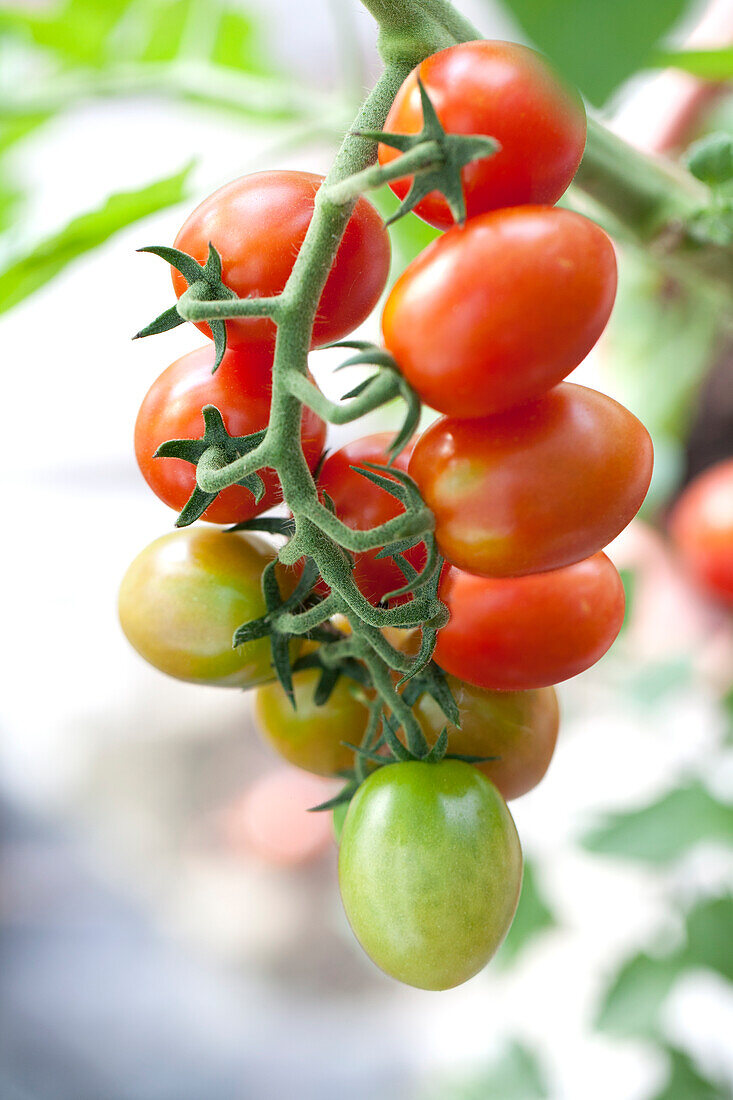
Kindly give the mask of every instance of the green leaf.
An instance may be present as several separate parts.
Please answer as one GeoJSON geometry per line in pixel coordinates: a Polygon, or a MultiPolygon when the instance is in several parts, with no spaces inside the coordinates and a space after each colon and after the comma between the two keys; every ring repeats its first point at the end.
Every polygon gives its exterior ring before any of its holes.
{"type": "Polygon", "coordinates": [[[650,1100],[730,1100],[730,1090],[701,1076],[690,1058],[680,1050],[668,1046],[664,1048],[670,1059],[669,1076],[661,1091],[655,1094],[650,1100]]]}
{"type": "Polygon", "coordinates": [[[681,971],[680,957],[654,958],[645,953],[640,953],[629,960],[619,971],[605,996],[596,1021],[597,1029],[622,1037],[655,1037],[657,1033],[659,1013],[681,971]]]}
{"type": "Polygon", "coordinates": [[[717,801],[696,781],[687,786],[672,791],[660,800],[640,810],[611,815],[604,824],[587,834],[582,841],[583,847],[593,852],[659,864],[679,858],[696,845],[703,842],[729,842],[733,833],[733,807],[717,801]]]}
{"type": "Polygon", "coordinates": [[[564,78],[576,84],[584,95],[596,105],[602,105],[614,90],[631,75],[648,65],[655,56],[655,47],[691,5],[689,0],[606,0],[504,0],[504,4],[536,47],[550,58],[564,78]]]}
{"type": "Polygon", "coordinates": [[[733,953],[730,948],[730,930],[733,925],[733,896],[704,900],[689,910],[685,920],[685,943],[667,954],[653,957],[646,953],[640,953],[626,962],[613,981],[604,998],[597,1020],[599,1029],[624,1037],[657,1037],[661,1010],[676,981],[685,973],[700,968],[714,971],[730,981],[733,976],[733,953]]]}
{"type": "Polygon", "coordinates": [[[0,11],[0,32],[14,33],[31,39],[36,45],[55,53],[65,60],[88,65],[97,66],[105,61],[108,37],[131,4],[133,0],[68,0],[38,10],[4,9],[0,11]]]}
{"type": "Polygon", "coordinates": [[[698,178],[713,188],[729,183],[733,178],[733,135],[726,133],[716,132],[707,135],[690,145],[685,154],[685,160],[690,171],[698,178]]]}
{"type": "Polygon", "coordinates": [[[544,1072],[535,1053],[524,1045],[512,1040],[491,1064],[478,1074],[459,1082],[444,1078],[422,1095],[419,1100],[542,1100],[549,1095],[544,1072]]]}
{"type": "Polygon", "coordinates": [[[546,930],[557,926],[557,921],[543,896],[537,880],[536,869],[532,862],[525,860],[522,887],[516,915],[498,956],[498,960],[503,964],[512,963],[536,937],[546,930]]]}
{"type": "Polygon", "coordinates": [[[180,202],[185,197],[187,180],[191,165],[180,172],[136,190],[114,194],[98,209],[73,219],[65,228],[38,244],[26,255],[17,259],[0,274],[0,313],[13,307],[47,283],[75,259],[100,245],[119,230],[157,211],[180,202]]]}
{"type": "Polygon", "coordinates": [[[699,78],[717,81],[723,81],[733,78],[733,47],[728,46],[715,49],[698,50],[666,51],[657,51],[651,60],[652,64],[658,67],[674,67],[685,71],[699,78]]]}
{"type": "Polygon", "coordinates": [[[262,62],[267,55],[263,43],[260,29],[254,19],[240,11],[229,10],[224,12],[220,19],[217,38],[214,47],[213,60],[220,65],[253,73],[270,73],[273,67],[262,62]]]}

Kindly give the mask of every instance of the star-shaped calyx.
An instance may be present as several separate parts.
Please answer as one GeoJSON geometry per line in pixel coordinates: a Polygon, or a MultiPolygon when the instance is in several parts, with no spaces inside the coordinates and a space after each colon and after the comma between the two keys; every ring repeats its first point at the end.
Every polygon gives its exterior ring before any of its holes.
{"type": "Polygon", "coordinates": [[[390,224],[410,211],[431,192],[438,191],[443,195],[457,224],[462,224],[467,217],[461,171],[467,164],[492,156],[500,149],[500,143],[492,137],[484,135],[468,135],[448,133],[442,125],[423,83],[418,76],[423,116],[423,127],[419,134],[400,134],[383,131],[358,131],[359,136],[377,141],[406,153],[430,143],[438,147],[436,161],[414,170],[413,180],[409,191],[396,213],[389,218],[386,224],[390,224]]]}
{"type": "MultiPolygon", "coordinates": [[[[265,436],[265,429],[243,437],[233,437],[228,434],[219,410],[214,405],[205,405],[202,410],[205,430],[200,439],[181,439],[166,441],[159,446],[154,457],[159,458],[176,457],[196,465],[206,451],[216,447],[220,453],[222,466],[232,462],[255,449],[265,436]]],[[[185,527],[199,519],[218,494],[205,492],[197,485],[176,521],[176,527],[185,527]]],[[[251,473],[236,483],[243,486],[253,494],[256,503],[260,501],[265,491],[265,485],[258,473],[251,473]]]]}

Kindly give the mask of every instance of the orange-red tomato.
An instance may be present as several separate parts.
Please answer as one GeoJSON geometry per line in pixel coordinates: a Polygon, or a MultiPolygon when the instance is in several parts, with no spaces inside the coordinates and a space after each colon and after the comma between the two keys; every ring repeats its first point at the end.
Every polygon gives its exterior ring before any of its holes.
{"type": "MultiPolygon", "coordinates": [[[[324,177],[300,171],[269,171],[241,177],[218,190],[197,207],[184,224],[175,240],[175,247],[205,264],[210,242],[221,255],[223,282],[240,297],[273,296],[283,289],[311,221],[316,193],[324,177]]],[[[390,260],[389,236],[378,213],[368,201],[360,197],[350,219],[322,294],[313,334],[313,347],[343,338],[365,320],[375,306],[386,283],[390,260]]],[[[270,320],[259,318],[239,319],[227,322],[228,346],[261,342],[273,344],[276,328],[270,320]]],[[[188,288],[185,278],[172,268],[173,286],[178,297],[188,288]]],[[[209,327],[203,322],[197,326],[209,336],[209,327]]]]}
{"type": "Polygon", "coordinates": [[[440,418],[417,441],[408,470],[421,488],[422,496],[435,515],[437,544],[448,561],[466,571],[493,577],[519,576],[558,568],[590,556],[611,541],[637,513],[649,486],[653,464],[652,444],[646,429],[626,408],[599,392],[564,382],[535,401],[495,416],[476,420],[440,418]]]}
{"type": "Polygon", "coordinates": [[[691,576],[713,596],[733,605],[733,458],[714,465],[695,478],[682,493],[673,510],[670,520],[670,532],[684,564],[691,576]]]}
{"type": "Polygon", "coordinates": [[[505,799],[514,799],[526,793],[537,785],[548,769],[555,747],[559,725],[559,711],[556,693],[550,686],[524,691],[488,691],[448,675],[447,680],[460,714],[460,729],[449,723],[435,700],[427,694],[421,696],[415,707],[415,713],[430,745],[435,743],[443,728],[448,727],[448,753],[495,758],[476,765],[494,784],[505,799]]]}
{"type": "MultiPolygon", "coordinates": [[[[423,118],[417,78],[418,74],[446,132],[494,136],[502,146],[493,156],[471,163],[461,171],[468,218],[493,209],[528,203],[555,203],[569,185],[580,163],[586,139],[586,115],[578,91],[564,86],[543,56],[524,46],[503,41],[473,41],[452,46],[425,59],[404,81],[387,116],[385,130],[395,133],[417,133],[422,129],[423,118]]],[[[415,213],[432,225],[446,230],[454,221],[444,198],[434,191],[418,204],[415,213]]],[[[385,165],[401,154],[385,145],[379,145],[379,162],[385,165]]],[[[408,193],[412,176],[389,184],[401,199],[408,193]]]]}
{"type": "MultiPolygon", "coordinates": [[[[402,513],[404,509],[397,499],[365,478],[350,467],[370,463],[386,467],[388,460],[386,449],[393,437],[390,432],[372,434],[353,441],[329,455],[324,463],[318,478],[319,490],[328,494],[335,506],[337,516],[353,530],[364,530],[384,523],[402,513]]],[[[361,591],[371,601],[377,604],[388,592],[398,589],[406,583],[404,575],[391,558],[378,559],[376,549],[355,554],[354,578],[361,591]]],[[[418,570],[425,566],[425,546],[421,543],[405,553],[406,559],[418,570]]],[[[392,466],[405,472],[415,443],[414,439],[405,447],[392,466]]]]}
{"type": "MultiPolygon", "coordinates": [[[[179,512],[196,486],[196,470],[194,465],[182,459],[153,456],[160,443],[173,439],[202,438],[204,427],[201,408],[212,403],[221,413],[228,432],[234,436],[243,436],[265,428],[268,423],[271,398],[271,351],[263,347],[228,349],[217,371],[212,374],[214,350],[212,345],[206,345],[183,356],[167,368],[153,384],[142,404],[135,427],[135,450],[138,463],[146,481],[160,499],[179,512]]],[[[274,470],[259,471],[267,489],[258,505],[250,491],[243,486],[233,485],[220,493],[205,512],[203,519],[216,523],[231,523],[246,520],[271,508],[282,500],[280,485],[274,470]]],[[[325,444],[326,425],[315,413],[305,407],[302,419],[302,441],[305,456],[312,470],[317,464],[325,444]]]]}
{"type": "Polygon", "coordinates": [[[594,223],[571,211],[547,207],[529,206],[491,212],[450,231],[427,247],[405,270],[387,300],[382,319],[384,341],[405,376],[426,404],[448,415],[470,418],[489,415],[536,397],[559,382],[583,360],[601,335],[610,315],[616,293],[617,273],[614,249],[608,236],[594,223]]]}
{"type": "Polygon", "coordinates": [[[589,668],[610,648],[622,625],[625,603],[623,586],[619,574],[605,554],[599,553],[584,561],[554,571],[517,578],[484,578],[450,567],[441,578],[440,597],[450,610],[450,621],[438,633],[434,659],[444,670],[476,686],[495,691],[514,691],[534,689],[559,683],[589,668]]]}

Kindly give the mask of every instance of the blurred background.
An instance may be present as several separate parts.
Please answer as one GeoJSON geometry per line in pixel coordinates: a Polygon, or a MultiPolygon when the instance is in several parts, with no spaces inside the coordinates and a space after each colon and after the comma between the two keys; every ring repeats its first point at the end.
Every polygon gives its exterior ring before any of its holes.
{"type": "MultiPolygon", "coordinates": [[[[135,248],[171,241],[189,209],[219,184],[265,166],[325,171],[360,99],[379,71],[375,25],[356,0],[31,0],[0,4],[0,351],[3,367],[2,689],[0,693],[0,1100],[367,1100],[716,1100],[733,1095],[733,852],[733,617],[686,578],[665,535],[667,508],[691,475],[733,452],[733,349],[729,312],[703,288],[676,284],[647,257],[622,248],[619,300],[607,335],[574,377],[619,398],[644,420],[654,436],[658,471],[644,512],[609,550],[626,580],[629,610],[620,641],[598,666],[559,689],[564,723],[550,774],[537,789],[511,805],[528,861],[518,917],[495,963],[463,987],[438,995],[402,987],[373,968],[351,936],[340,905],[330,817],[302,812],[329,792],[327,783],[284,768],[258,740],[246,694],[170,681],[137,658],[118,629],[115,606],[118,582],[132,556],[173,524],[174,515],[148,491],[134,463],[131,432],[142,396],[164,367],[205,338],[187,327],[132,345],[129,337],[172,300],[166,266],[135,248]]],[[[639,147],[675,157],[705,131],[733,129],[733,4],[661,0],[461,0],[458,5],[488,36],[524,41],[546,51],[599,115],[639,147]]],[[[394,277],[433,234],[411,215],[393,228],[394,277]]],[[[334,397],[333,352],[312,356],[318,382],[334,397]]],[[[355,431],[390,426],[389,410],[355,431]]],[[[374,318],[363,335],[379,338],[374,318]]]]}

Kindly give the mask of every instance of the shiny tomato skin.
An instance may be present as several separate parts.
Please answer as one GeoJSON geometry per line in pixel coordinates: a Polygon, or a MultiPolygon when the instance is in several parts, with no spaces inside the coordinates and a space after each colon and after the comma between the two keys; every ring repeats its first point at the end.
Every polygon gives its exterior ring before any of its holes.
{"type": "MultiPolygon", "coordinates": [[[[263,638],[232,648],[234,631],[245,622],[262,616],[266,610],[261,588],[262,571],[275,555],[273,549],[256,536],[192,527],[170,533],[154,541],[134,559],[123,578],[119,595],[119,618],[128,641],[149,664],[177,679],[203,684],[250,687],[273,678],[269,638],[263,638]]],[[[279,576],[284,594],[294,587],[295,578],[285,569],[279,576]]]]}
{"type": "MultiPolygon", "coordinates": [[[[529,203],[554,204],[568,187],[580,163],[586,140],[586,113],[578,91],[564,85],[546,60],[535,51],[515,43],[496,41],[473,41],[452,46],[426,58],[404,81],[387,116],[385,130],[395,133],[417,133],[422,129],[423,118],[417,78],[421,80],[447,133],[492,135],[502,146],[495,154],[464,167],[462,175],[468,219],[493,209],[529,203]]],[[[428,223],[442,230],[455,224],[444,198],[434,191],[419,203],[414,211],[428,223]]],[[[401,200],[407,194],[413,177],[407,177],[389,185],[401,200]]],[[[383,144],[379,148],[379,162],[385,165],[401,154],[383,144]]]]}
{"type": "Polygon", "coordinates": [[[686,569],[692,578],[713,597],[733,606],[733,458],[718,462],[700,474],[683,490],[671,514],[669,523],[672,540],[686,569]]]}
{"type": "MultiPolygon", "coordinates": [[[[366,436],[350,442],[327,457],[321,469],[318,479],[319,490],[328,494],[335,506],[337,516],[352,529],[363,530],[382,524],[402,513],[404,509],[398,500],[351,468],[366,462],[386,467],[388,460],[386,450],[393,437],[393,433],[385,432],[366,436]]],[[[404,575],[391,558],[377,559],[378,549],[355,554],[354,578],[361,592],[375,605],[389,592],[397,589],[405,583],[404,575]]],[[[419,544],[405,553],[406,559],[418,570],[424,566],[426,557],[424,544],[419,544]]],[[[414,439],[400,452],[392,466],[406,473],[415,443],[414,439]]]]}
{"type": "MultiPolygon", "coordinates": [[[[202,263],[206,262],[210,242],[221,255],[223,282],[240,297],[273,296],[283,290],[311,220],[316,193],[324,177],[300,171],[269,171],[248,175],[229,183],[204,200],[187,219],[176,238],[175,247],[202,263]]],[[[365,198],[358,199],[325,286],[315,322],[312,345],[316,347],[344,337],[365,320],[375,306],[385,286],[390,264],[390,238],[377,211],[365,198]]],[[[227,346],[258,343],[274,344],[274,322],[261,318],[241,318],[227,322],[227,346]]],[[[185,278],[172,268],[173,285],[178,298],[188,288],[185,278]]],[[[203,322],[196,326],[210,336],[209,327],[203,322]]]]}
{"type": "Polygon", "coordinates": [[[331,776],[354,766],[354,752],[343,745],[343,741],[359,745],[369,721],[368,709],[353,696],[351,681],[343,677],[339,679],[328,700],[320,706],[314,702],[314,692],[320,677],[318,670],[304,670],[294,674],[293,683],[296,705],[295,711],[281,685],[275,681],[258,689],[255,698],[255,716],[262,736],[282,758],[298,767],[318,775],[331,776]]]}
{"type": "MultiPolygon", "coordinates": [[[[212,345],[206,345],[183,356],[168,367],[153,384],[142,403],[135,426],[135,453],[143,476],[157,496],[176,511],[181,511],[196,485],[196,466],[182,459],[154,456],[159,445],[167,440],[183,438],[200,438],[205,430],[201,410],[207,404],[216,405],[231,436],[243,436],[267,427],[270,409],[272,378],[272,355],[269,349],[257,346],[227,350],[218,369],[213,374],[214,350],[212,345]]],[[[220,492],[201,518],[210,522],[222,524],[243,521],[268,510],[282,500],[280,483],[273,469],[260,471],[267,490],[258,504],[245,486],[234,485],[220,492]]],[[[302,438],[304,453],[312,470],[317,464],[325,443],[326,425],[315,413],[304,407],[302,422],[302,438]]]]}
{"type": "Polygon", "coordinates": [[[424,694],[415,705],[415,713],[430,745],[435,743],[443,728],[447,727],[449,739],[448,753],[497,758],[474,765],[496,785],[505,801],[517,798],[534,788],[545,775],[553,755],[559,727],[559,711],[556,692],[552,686],[523,691],[488,691],[448,675],[447,681],[460,712],[460,729],[447,721],[439,706],[431,696],[424,694]]]}
{"type": "Polygon", "coordinates": [[[358,790],[349,807],[340,839],[339,880],[344,908],[355,935],[370,958],[390,976],[420,989],[445,990],[467,981],[486,965],[506,935],[517,905],[522,875],[522,856],[514,822],[498,791],[478,770],[463,762],[444,760],[436,764],[413,762],[387,765],[373,773],[358,790]]]}
{"type": "Polygon", "coordinates": [[[644,426],[625,408],[600,392],[564,382],[535,401],[495,416],[476,420],[440,418],[417,441],[408,469],[435,516],[437,546],[449,562],[469,572],[496,577],[510,577],[556,569],[588,557],[614,539],[638,511],[649,486],[653,462],[652,442],[644,426]]]}
{"type": "Polygon", "coordinates": [[[516,578],[483,578],[451,567],[442,574],[439,595],[451,614],[449,622],[438,633],[434,658],[437,664],[455,677],[489,691],[526,691],[554,685],[574,676],[596,663],[610,647],[621,629],[625,606],[624,588],[619,574],[605,554],[599,553],[586,560],[558,570],[516,578]]]}
{"type": "Polygon", "coordinates": [[[488,213],[438,238],[409,265],[391,291],[381,318],[385,345],[397,361],[403,374],[426,404],[450,416],[473,418],[489,415],[533,399],[554,386],[579,365],[600,337],[611,313],[617,286],[617,268],[613,244],[601,228],[579,214],[560,208],[527,206],[488,213]]]}

